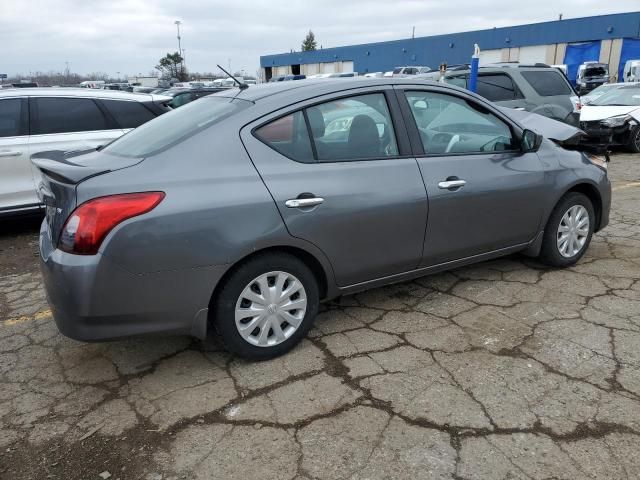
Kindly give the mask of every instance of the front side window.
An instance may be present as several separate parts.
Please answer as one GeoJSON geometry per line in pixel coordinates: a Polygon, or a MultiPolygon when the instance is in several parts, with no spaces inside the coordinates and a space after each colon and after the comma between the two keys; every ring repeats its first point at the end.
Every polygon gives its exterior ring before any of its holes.
{"type": "Polygon", "coordinates": [[[156,116],[140,102],[132,101],[106,100],[102,100],[103,105],[106,107],[113,116],[120,127],[124,129],[135,128],[152,119],[156,116]]]}
{"type": "Polygon", "coordinates": [[[522,98],[522,96],[514,84],[512,79],[506,74],[500,74],[479,75],[477,82],[477,93],[483,97],[490,101],[504,101],[522,98]]]}
{"type": "Polygon", "coordinates": [[[451,95],[423,91],[405,92],[405,94],[419,131],[425,153],[431,155],[478,153],[512,150],[516,148],[510,128],[504,122],[480,105],[451,95]]]}
{"type": "Polygon", "coordinates": [[[92,99],[84,98],[32,98],[31,134],[50,134],[103,130],[110,129],[103,114],[92,99]]]}
{"type": "Polygon", "coordinates": [[[287,115],[269,123],[259,128],[255,131],[255,136],[263,142],[280,153],[294,160],[305,163],[311,163],[315,161],[313,155],[309,136],[302,110],[297,112],[287,115]]]}
{"type": "Polygon", "coordinates": [[[307,108],[306,113],[310,126],[318,160],[322,162],[356,160],[360,159],[392,157],[398,155],[398,149],[394,130],[384,93],[376,93],[343,98],[307,108]]]}
{"type": "Polygon", "coordinates": [[[22,135],[21,128],[21,111],[22,99],[5,99],[0,101],[0,137],[10,137],[22,135]]]}
{"type": "Polygon", "coordinates": [[[521,72],[522,75],[535,91],[541,96],[573,95],[573,91],[565,78],[560,72],[549,70],[541,70],[539,71],[525,71],[521,72]]]}

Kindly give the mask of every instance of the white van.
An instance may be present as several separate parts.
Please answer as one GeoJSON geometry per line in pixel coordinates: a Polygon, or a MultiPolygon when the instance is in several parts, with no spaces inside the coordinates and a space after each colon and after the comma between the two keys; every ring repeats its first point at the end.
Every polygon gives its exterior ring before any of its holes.
{"type": "Polygon", "coordinates": [[[623,72],[623,78],[619,80],[626,83],[631,82],[640,82],[640,60],[628,60],[625,64],[623,72]]]}

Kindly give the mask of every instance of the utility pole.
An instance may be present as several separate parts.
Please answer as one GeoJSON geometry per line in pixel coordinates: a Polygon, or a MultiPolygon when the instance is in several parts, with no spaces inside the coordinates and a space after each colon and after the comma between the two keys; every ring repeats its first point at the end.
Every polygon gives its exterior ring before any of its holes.
{"type": "Polygon", "coordinates": [[[412,39],[416,38],[415,37],[415,26],[413,26],[412,33],[412,39]]]}

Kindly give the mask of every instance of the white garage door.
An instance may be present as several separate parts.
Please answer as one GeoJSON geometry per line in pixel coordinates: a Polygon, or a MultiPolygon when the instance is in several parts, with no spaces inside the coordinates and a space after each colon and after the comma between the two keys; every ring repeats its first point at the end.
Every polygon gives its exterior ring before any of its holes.
{"type": "Polygon", "coordinates": [[[489,64],[501,62],[502,60],[501,49],[496,49],[494,50],[488,50],[480,52],[480,59],[479,63],[481,67],[489,64]]]}
{"type": "Polygon", "coordinates": [[[319,64],[315,63],[311,64],[304,64],[301,66],[302,70],[302,73],[308,76],[313,75],[319,73],[319,64]]]}
{"type": "Polygon", "coordinates": [[[343,61],[342,64],[342,72],[353,72],[354,70],[354,62],[352,61],[343,61]]]}
{"type": "Polygon", "coordinates": [[[321,66],[321,73],[335,73],[335,63],[333,62],[329,62],[331,63],[322,63],[321,66]]]}
{"type": "Polygon", "coordinates": [[[546,55],[547,45],[538,45],[540,46],[521,47],[519,50],[519,56],[518,61],[522,64],[526,64],[545,63],[546,59],[546,55]]]}

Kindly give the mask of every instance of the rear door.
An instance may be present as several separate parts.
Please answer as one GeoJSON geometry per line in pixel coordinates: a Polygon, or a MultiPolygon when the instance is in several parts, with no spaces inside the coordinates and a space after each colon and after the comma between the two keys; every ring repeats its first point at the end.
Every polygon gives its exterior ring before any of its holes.
{"type": "Polygon", "coordinates": [[[420,262],[427,216],[427,197],[416,161],[412,156],[392,88],[372,89],[358,89],[355,93],[326,96],[288,108],[242,130],[241,137],[255,165],[272,195],[291,235],[307,240],[321,249],[331,261],[338,285],[346,286],[411,270],[420,262]]]}
{"type": "Polygon", "coordinates": [[[0,212],[20,208],[29,208],[37,206],[39,202],[36,195],[34,179],[29,159],[28,146],[28,104],[26,98],[17,98],[0,98],[0,212]]]}
{"type": "Polygon", "coordinates": [[[536,153],[521,153],[514,128],[503,118],[469,97],[443,90],[406,87],[399,90],[399,97],[417,153],[417,159],[429,198],[429,214],[422,266],[431,266],[520,245],[525,245],[536,237],[541,220],[545,194],[543,169],[536,153]]]}
{"type": "Polygon", "coordinates": [[[30,127],[31,133],[29,145],[31,155],[41,152],[51,150],[73,151],[94,149],[111,141],[125,133],[107,116],[92,98],[66,97],[30,97],[30,127]]]}

